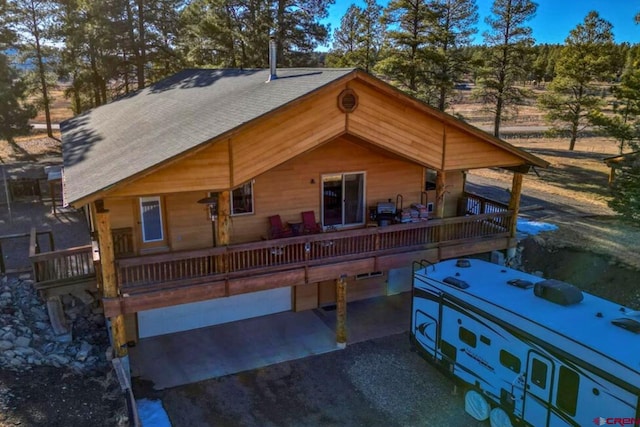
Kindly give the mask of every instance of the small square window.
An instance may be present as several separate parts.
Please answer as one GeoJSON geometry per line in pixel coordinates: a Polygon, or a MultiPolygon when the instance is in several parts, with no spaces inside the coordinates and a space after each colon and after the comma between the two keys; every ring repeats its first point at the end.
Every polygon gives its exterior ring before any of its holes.
{"type": "Polygon", "coordinates": [[[502,365],[516,373],[520,373],[521,363],[520,359],[516,356],[505,350],[500,350],[500,354],[499,358],[502,365]]]}
{"type": "Polygon", "coordinates": [[[477,343],[477,339],[475,334],[471,331],[463,327],[459,327],[459,339],[463,342],[467,344],[471,347],[475,348],[477,343]]]}
{"type": "Polygon", "coordinates": [[[253,181],[250,181],[232,190],[231,201],[231,214],[234,215],[250,214],[254,213],[253,192],[253,181]]]}

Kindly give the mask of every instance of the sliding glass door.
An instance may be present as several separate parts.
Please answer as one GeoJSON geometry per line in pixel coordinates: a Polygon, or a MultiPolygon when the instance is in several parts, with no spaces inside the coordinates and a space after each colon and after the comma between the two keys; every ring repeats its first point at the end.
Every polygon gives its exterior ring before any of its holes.
{"type": "Polygon", "coordinates": [[[364,224],[365,220],[365,202],[364,198],[365,190],[365,174],[362,172],[358,173],[345,173],[326,175],[322,175],[322,215],[323,227],[331,226],[338,227],[364,224]]]}

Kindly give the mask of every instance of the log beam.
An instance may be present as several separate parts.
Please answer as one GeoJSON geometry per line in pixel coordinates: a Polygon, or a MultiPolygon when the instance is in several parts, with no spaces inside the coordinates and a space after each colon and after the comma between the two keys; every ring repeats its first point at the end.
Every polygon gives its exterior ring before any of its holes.
{"type": "Polygon", "coordinates": [[[517,219],[519,211],[521,195],[523,178],[523,174],[515,172],[512,181],[512,185],[510,198],[508,208],[509,210],[513,211],[512,220],[510,226],[510,236],[515,237],[516,235],[517,219]]]}
{"type": "MultiPolygon", "coordinates": [[[[96,202],[95,206],[96,222],[96,229],[98,236],[98,244],[100,256],[100,267],[102,279],[103,295],[106,298],[114,298],[118,297],[118,289],[116,277],[114,249],[111,230],[109,210],[104,209],[103,204],[96,202]]],[[[124,317],[121,314],[110,319],[112,340],[117,358],[127,356],[126,337],[126,333],[124,317]]]]}
{"type": "Polygon", "coordinates": [[[343,275],[336,280],[336,298],[337,304],[336,314],[337,318],[336,325],[336,340],[338,348],[345,348],[347,341],[346,318],[347,313],[346,312],[346,275],[343,275]]]}
{"type": "Polygon", "coordinates": [[[217,244],[219,246],[227,246],[230,242],[230,191],[226,190],[219,193],[218,198],[218,203],[217,207],[218,211],[217,244]]]}

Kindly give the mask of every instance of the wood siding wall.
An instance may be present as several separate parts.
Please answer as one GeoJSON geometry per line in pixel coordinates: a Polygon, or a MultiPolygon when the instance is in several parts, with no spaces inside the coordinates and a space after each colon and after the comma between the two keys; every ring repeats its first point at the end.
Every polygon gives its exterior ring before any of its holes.
{"type": "Polygon", "coordinates": [[[410,156],[425,165],[437,169],[441,169],[443,153],[443,134],[444,124],[440,121],[423,113],[403,103],[398,99],[391,98],[368,85],[356,81],[351,82],[350,86],[359,98],[357,109],[348,116],[347,132],[360,137],[367,141],[404,156],[410,156]]]}
{"type": "Polygon", "coordinates": [[[448,124],[446,131],[446,152],[443,167],[444,170],[459,170],[503,166],[513,166],[523,164],[522,159],[507,151],[487,142],[481,141],[472,135],[448,124]]]}
{"type": "Polygon", "coordinates": [[[263,121],[248,127],[231,139],[232,149],[232,185],[239,185],[248,180],[272,169],[287,160],[309,151],[345,132],[345,114],[340,111],[337,104],[337,97],[345,86],[340,86],[275,114],[269,121],[263,121]]]}
{"type": "MultiPolygon", "coordinates": [[[[314,210],[317,222],[321,222],[321,178],[323,174],[350,172],[366,172],[366,206],[373,206],[379,202],[385,202],[390,199],[395,203],[397,194],[402,194],[404,207],[421,200],[421,192],[424,187],[422,167],[360,142],[354,142],[354,137],[340,137],[335,140],[285,163],[256,178],[254,182],[254,214],[232,216],[231,221],[231,244],[256,241],[267,237],[269,215],[279,214],[284,222],[301,222],[301,211],[314,210]]],[[[165,227],[170,251],[212,247],[212,225],[209,219],[206,205],[198,204],[198,200],[206,196],[207,192],[196,191],[163,195],[165,227]]],[[[138,197],[107,199],[106,207],[111,211],[112,228],[133,227],[136,240],[140,237],[140,225],[137,220],[138,197]]],[[[458,200],[463,191],[462,172],[447,173],[447,192],[445,196],[445,216],[456,216],[458,200]]],[[[432,191],[432,197],[429,201],[435,202],[432,191]]]]}
{"type": "Polygon", "coordinates": [[[229,173],[229,155],[228,144],[224,141],[220,141],[193,154],[188,157],[169,165],[146,176],[133,181],[125,186],[108,193],[110,197],[151,195],[198,190],[224,189],[229,187],[230,180],[229,173]]]}
{"type": "Polygon", "coordinates": [[[196,202],[207,195],[202,192],[190,192],[188,193],[171,194],[165,197],[167,219],[167,226],[169,230],[169,245],[172,250],[182,250],[209,247],[213,246],[212,228],[207,205],[199,204],[196,202]]]}
{"type": "Polygon", "coordinates": [[[419,202],[422,184],[423,168],[415,164],[386,156],[375,150],[371,150],[341,137],[309,153],[287,162],[256,178],[254,186],[256,214],[232,217],[232,244],[258,240],[267,234],[268,215],[279,214],[284,222],[301,222],[301,211],[314,210],[317,221],[321,222],[321,178],[322,174],[366,171],[366,207],[390,199],[395,202],[397,194],[402,194],[406,206],[412,202],[419,202]]]}
{"type": "Polygon", "coordinates": [[[458,203],[464,192],[464,177],[463,172],[451,172],[446,174],[445,182],[444,213],[444,218],[457,216],[458,203]]]}
{"type": "Polygon", "coordinates": [[[110,199],[105,199],[105,209],[109,210],[110,215],[111,227],[113,229],[131,227],[135,227],[135,213],[134,211],[137,207],[137,197],[135,200],[128,198],[110,199]]]}

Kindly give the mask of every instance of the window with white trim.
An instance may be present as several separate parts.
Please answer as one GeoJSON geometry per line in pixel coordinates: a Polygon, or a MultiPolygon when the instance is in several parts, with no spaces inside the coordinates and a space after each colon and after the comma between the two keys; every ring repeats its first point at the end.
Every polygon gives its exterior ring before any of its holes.
{"type": "Polygon", "coordinates": [[[140,213],[142,228],[142,240],[144,243],[161,241],[164,239],[163,230],[161,202],[160,197],[157,196],[153,197],[140,197],[140,213]]]}

